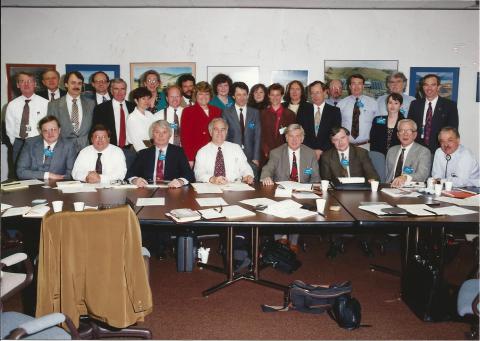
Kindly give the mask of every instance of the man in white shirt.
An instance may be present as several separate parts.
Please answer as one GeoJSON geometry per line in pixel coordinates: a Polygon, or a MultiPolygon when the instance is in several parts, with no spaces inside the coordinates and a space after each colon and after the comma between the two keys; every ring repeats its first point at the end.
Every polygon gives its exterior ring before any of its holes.
{"type": "Polygon", "coordinates": [[[91,92],[85,92],[84,95],[89,98],[95,101],[96,105],[109,101],[111,98],[110,94],[108,91],[110,83],[109,76],[105,72],[101,71],[96,71],[98,72],[93,73],[91,77],[91,85],[95,90],[91,92]]]}
{"type": "Polygon", "coordinates": [[[96,183],[109,184],[113,181],[124,179],[127,171],[125,157],[122,151],[119,147],[110,144],[110,132],[102,125],[96,125],[92,130],[92,135],[91,139],[92,145],[88,146],[81,150],[75,162],[72,172],[73,179],[83,181],[89,183],[96,183]]]}
{"type": "Polygon", "coordinates": [[[45,86],[46,90],[41,91],[37,93],[39,96],[43,97],[48,100],[51,101],[58,99],[66,94],[65,90],[59,88],[60,74],[58,71],[49,69],[43,72],[41,76],[42,78],[42,84],[45,86]]]}
{"type": "Polygon", "coordinates": [[[6,110],[5,123],[7,135],[13,147],[13,161],[15,164],[26,139],[39,135],[37,128],[38,123],[47,113],[49,101],[34,93],[36,85],[35,76],[30,73],[21,71],[16,75],[17,87],[22,94],[8,103],[6,110]]]}
{"type": "Polygon", "coordinates": [[[397,72],[387,76],[386,80],[386,84],[388,89],[388,93],[379,97],[377,100],[378,108],[379,115],[385,116],[388,115],[387,109],[387,105],[386,101],[388,96],[392,93],[396,93],[403,97],[403,101],[399,112],[401,113],[404,118],[406,118],[408,114],[409,108],[411,103],[415,98],[405,93],[407,83],[407,79],[405,75],[401,72],[397,72]]]}
{"type": "Polygon", "coordinates": [[[247,159],[240,146],[237,144],[226,141],[228,125],[223,118],[215,118],[208,124],[208,130],[213,140],[203,147],[197,152],[194,170],[196,180],[200,182],[209,182],[215,184],[225,184],[229,182],[234,182],[239,180],[250,185],[254,182],[253,171],[248,163],[247,159]]]}
{"type": "Polygon", "coordinates": [[[181,89],[176,85],[172,85],[167,88],[166,93],[166,99],[169,107],[163,109],[158,112],[158,120],[166,120],[170,125],[172,132],[169,142],[170,143],[181,147],[180,137],[181,129],[180,124],[183,108],[181,105],[182,96],[181,98],[181,89]]]}
{"type": "Polygon", "coordinates": [[[479,165],[472,152],[467,148],[460,144],[460,136],[457,129],[453,127],[445,127],[440,130],[438,137],[440,147],[435,152],[432,171],[432,177],[439,179],[445,179],[452,182],[455,187],[473,186],[480,187],[480,176],[479,165]]]}

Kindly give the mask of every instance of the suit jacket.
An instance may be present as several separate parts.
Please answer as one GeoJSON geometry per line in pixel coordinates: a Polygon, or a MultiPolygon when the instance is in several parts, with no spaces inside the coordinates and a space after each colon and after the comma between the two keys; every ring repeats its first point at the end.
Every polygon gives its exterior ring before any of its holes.
{"type": "MultiPolygon", "coordinates": [[[[414,173],[408,174],[412,177],[412,181],[417,181],[424,182],[429,177],[431,168],[431,162],[432,156],[429,149],[415,142],[414,142],[408,153],[405,161],[404,162],[404,167],[411,167],[414,173]]],[[[386,160],[386,181],[391,182],[394,177],[397,158],[401,145],[397,145],[390,148],[387,153],[386,160]]]]}
{"type": "MultiPolygon", "coordinates": [[[[388,114],[383,116],[378,116],[373,119],[372,126],[370,132],[370,151],[377,151],[385,155],[388,151],[386,146],[388,133],[388,114]]],[[[396,145],[400,144],[397,134],[397,125],[399,120],[403,119],[403,116],[399,113],[397,121],[393,130],[390,144],[389,148],[396,145]]]]}
{"type": "Polygon", "coordinates": [[[305,135],[304,144],[313,149],[318,149],[325,151],[331,148],[332,146],[330,139],[331,128],[341,126],[341,112],[338,108],[325,103],[321,117],[318,135],[315,134],[315,125],[314,121],[315,113],[313,104],[308,103],[305,111],[297,113],[297,123],[301,125],[305,131],[305,135]]]}
{"type": "MultiPolygon", "coordinates": [[[[113,107],[112,100],[103,103],[95,106],[93,113],[92,122],[92,128],[97,124],[101,124],[108,128],[111,133],[110,139],[110,143],[114,145],[118,145],[117,141],[118,139],[115,126],[115,119],[113,107]]],[[[136,107],[134,103],[125,100],[126,105],[125,112],[127,118],[128,116],[136,107]]]]}
{"type": "MultiPolygon", "coordinates": [[[[425,147],[430,149],[431,153],[433,154],[439,146],[438,139],[438,134],[441,128],[448,126],[454,127],[458,129],[459,122],[458,111],[456,103],[445,98],[439,96],[432,117],[432,124],[429,145],[425,147]]],[[[410,105],[408,117],[416,122],[418,128],[418,132],[416,142],[425,145],[424,140],[422,137],[423,118],[426,99],[414,100],[410,105]]]]}
{"type": "MultiPolygon", "coordinates": [[[[194,174],[190,166],[182,148],[173,144],[169,144],[167,149],[164,169],[164,180],[172,180],[178,178],[184,178],[191,182],[195,182],[194,174]]],[[[155,150],[155,146],[150,147],[139,152],[135,161],[128,171],[127,174],[126,179],[136,176],[137,177],[141,177],[147,180],[153,180],[154,167],[156,166],[155,150]]]]}
{"type": "MultiPolygon", "coordinates": [[[[262,165],[266,160],[271,150],[281,145],[286,142],[285,138],[285,134],[279,134],[278,130],[275,130],[275,126],[276,118],[275,114],[270,111],[268,107],[260,112],[261,118],[261,156],[263,160],[262,165]]],[[[283,112],[280,120],[279,127],[287,127],[291,124],[296,123],[296,117],[294,112],[286,108],[283,108],[283,112]]]]}
{"type": "Polygon", "coordinates": [[[77,153],[72,142],[67,141],[60,137],[57,141],[51,161],[50,166],[46,167],[43,162],[44,156],[44,144],[42,136],[36,136],[26,140],[18,159],[17,164],[17,174],[20,179],[38,179],[43,180],[45,171],[61,175],[65,175],[65,179],[71,179],[71,173],[77,153]]]}
{"type": "MultiPolygon", "coordinates": [[[[244,149],[243,149],[248,161],[255,160],[260,160],[261,127],[260,115],[257,109],[250,107],[246,107],[246,113],[243,113],[245,118],[244,143],[244,149]]],[[[235,106],[227,108],[223,111],[222,116],[225,119],[229,126],[226,140],[230,142],[235,143],[241,146],[242,142],[240,123],[235,106]]]]}
{"type": "MultiPolygon", "coordinates": [[[[379,180],[379,177],[372,163],[367,150],[350,144],[349,149],[349,155],[348,157],[349,161],[350,177],[365,177],[366,180],[371,179],[379,180]]],[[[320,172],[322,179],[333,181],[340,177],[345,177],[344,173],[344,169],[341,164],[338,152],[335,148],[332,148],[321,155],[320,162],[320,172]]]]}
{"type": "MultiPolygon", "coordinates": [[[[94,101],[96,105],[100,105],[101,104],[106,102],[102,102],[104,101],[97,103],[96,91],[86,91],[82,93],[83,96],[94,101]]],[[[108,94],[111,100],[113,98],[111,93],[109,91],[108,94]]]]}
{"type": "Polygon", "coordinates": [[[82,107],[83,115],[79,131],[75,134],[73,127],[67,105],[66,96],[48,103],[48,115],[53,115],[59,120],[61,127],[61,136],[67,140],[72,141],[75,147],[77,153],[85,147],[89,145],[89,141],[88,139],[92,121],[93,111],[95,106],[95,102],[81,95],[80,98],[82,107]]]}
{"type": "MultiPolygon", "coordinates": [[[[46,90],[44,90],[37,92],[37,96],[38,95],[48,100],[49,100],[49,92],[47,88],[46,90]]],[[[64,89],[59,88],[60,96],[61,97],[65,96],[67,92],[68,91],[62,90],[64,89]]]]}
{"type": "MultiPolygon", "coordinates": [[[[290,179],[290,166],[287,143],[286,143],[274,149],[270,153],[268,162],[262,169],[260,180],[267,177],[271,177],[273,181],[285,181],[290,179]]],[[[320,182],[320,177],[318,163],[315,152],[310,148],[304,145],[300,145],[300,159],[298,171],[299,179],[301,183],[313,183],[320,182]]]]}

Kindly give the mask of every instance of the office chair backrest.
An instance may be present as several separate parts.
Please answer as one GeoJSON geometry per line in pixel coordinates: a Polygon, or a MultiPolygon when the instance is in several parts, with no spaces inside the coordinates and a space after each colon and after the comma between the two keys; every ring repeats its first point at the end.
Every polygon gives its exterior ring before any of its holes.
{"type": "Polygon", "coordinates": [[[383,183],[386,181],[386,170],[385,161],[386,163],[385,155],[379,152],[375,151],[369,151],[369,155],[373,165],[376,171],[380,178],[380,182],[383,183]]]}

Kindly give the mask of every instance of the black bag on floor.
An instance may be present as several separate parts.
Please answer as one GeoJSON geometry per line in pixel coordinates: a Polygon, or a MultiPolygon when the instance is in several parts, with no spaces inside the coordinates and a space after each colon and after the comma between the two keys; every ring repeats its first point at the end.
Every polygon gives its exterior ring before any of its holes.
{"type": "Polygon", "coordinates": [[[297,260],[296,255],[287,245],[283,244],[273,241],[267,241],[264,245],[261,252],[262,258],[261,258],[263,263],[272,265],[272,267],[280,271],[287,273],[291,273],[296,270],[301,266],[301,262],[297,260]]]}
{"type": "Polygon", "coordinates": [[[194,267],[196,263],[197,253],[197,238],[193,231],[186,231],[185,235],[177,236],[177,272],[192,272],[194,267]]]}

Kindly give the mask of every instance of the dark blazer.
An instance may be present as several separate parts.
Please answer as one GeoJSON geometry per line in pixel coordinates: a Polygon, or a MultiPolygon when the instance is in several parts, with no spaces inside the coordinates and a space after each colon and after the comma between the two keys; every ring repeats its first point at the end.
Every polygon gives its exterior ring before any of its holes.
{"type": "MultiPolygon", "coordinates": [[[[261,127],[260,115],[257,109],[250,107],[246,107],[245,119],[244,142],[244,149],[243,149],[248,161],[255,160],[260,160],[261,127]]],[[[223,111],[222,116],[225,119],[229,126],[226,140],[230,142],[235,143],[241,146],[242,142],[240,123],[239,118],[237,114],[235,104],[234,106],[227,108],[223,111]]]]}
{"type": "MultiPolygon", "coordinates": [[[[94,101],[96,105],[99,105],[106,102],[97,102],[96,92],[94,91],[86,91],[82,93],[82,95],[94,101]]],[[[113,98],[111,93],[109,91],[108,94],[111,100],[112,97],[113,98]]]]}
{"type": "MultiPolygon", "coordinates": [[[[270,111],[268,107],[261,111],[261,150],[262,164],[264,164],[271,150],[281,145],[286,142],[285,138],[285,134],[280,135],[278,130],[275,130],[275,126],[276,118],[275,114],[270,111]]],[[[286,108],[283,108],[283,112],[280,121],[279,127],[287,127],[291,124],[296,123],[296,117],[294,112],[286,108]]]]}
{"type": "MultiPolygon", "coordinates": [[[[386,155],[388,150],[386,144],[387,140],[388,124],[388,115],[384,115],[382,116],[378,116],[373,119],[372,126],[370,132],[370,151],[377,151],[385,155],[386,155]]],[[[400,120],[404,117],[399,113],[397,121],[393,130],[390,144],[389,148],[396,145],[400,144],[397,134],[397,125],[400,120]]]]}
{"type": "MultiPolygon", "coordinates": [[[[439,146],[438,139],[438,134],[442,127],[450,126],[458,129],[459,121],[457,106],[455,102],[439,96],[433,113],[431,135],[428,147],[433,154],[439,146]]],[[[414,100],[410,105],[408,116],[408,118],[413,120],[417,123],[418,130],[416,142],[425,145],[422,135],[423,118],[426,99],[414,100]]]]}
{"type": "MultiPolygon", "coordinates": [[[[190,166],[182,148],[173,144],[169,144],[167,149],[164,170],[164,176],[165,180],[172,180],[178,178],[184,178],[191,182],[195,182],[194,174],[190,166]]],[[[148,181],[153,180],[154,167],[156,166],[155,150],[155,146],[150,147],[139,152],[135,161],[128,171],[126,177],[128,179],[135,176],[137,177],[141,177],[148,181]]]]}
{"type": "MultiPolygon", "coordinates": [[[[309,110],[309,108],[311,105],[312,104],[306,101],[300,101],[298,109],[296,113],[297,117],[300,113],[305,113],[305,111],[309,110]]],[[[289,103],[287,102],[283,102],[281,103],[283,107],[288,109],[289,103]]]]}
{"type": "Polygon", "coordinates": [[[318,135],[315,134],[315,126],[314,119],[315,115],[314,110],[314,105],[307,102],[306,111],[297,113],[297,123],[301,125],[305,132],[304,144],[313,149],[318,149],[325,151],[331,148],[332,146],[330,139],[331,128],[341,126],[341,114],[340,109],[325,103],[322,113],[320,123],[318,135]]]}
{"type": "MultiPolygon", "coordinates": [[[[365,177],[366,180],[371,179],[379,180],[379,177],[372,163],[367,150],[350,144],[349,151],[349,161],[350,177],[365,177]]],[[[344,169],[340,162],[339,154],[335,148],[332,148],[321,155],[320,162],[320,173],[322,179],[333,181],[340,177],[344,177],[344,169]]]]}
{"type": "Polygon", "coordinates": [[[65,179],[71,179],[71,172],[77,155],[73,143],[65,140],[60,137],[57,141],[51,161],[50,166],[46,168],[43,162],[44,154],[44,147],[43,138],[41,135],[27,139],[17,161],[17,174],[20,180],[27,179],[38,179],[43,180],[45,171],[61,175],[65,175],[65,179]]]}
{"type": "MultiPolygon", "coordinates": [[[[44,90],[37,92],[37,96],[38,95],[48,100],[50,99],[49,96],[49,92],[47,88],[46,90],[44,90]]],[[[59,88],[60,96],[61,97],[65,96],[67,92],[68,91],[62,90],[64,89],[59,88]]],[[[54,98],[57,99],[59,98],[54,98]]]]}
{"type": "MultiPolygon", "coordinates": [[[[111,134],[110,139],[110,143],[114,145],[118,145],[116,140],[118,140],[115,126],[115,118],[113,108],[112,100],[108,101],[98,105],[94,108],[92,122],[92,128],[97,124],[102,124],[110,130],[111,134]]],[[[125,100],[126,105],[125,112],[127,118],[128,116],[136,107],[134,103],[125,100]]]]}

